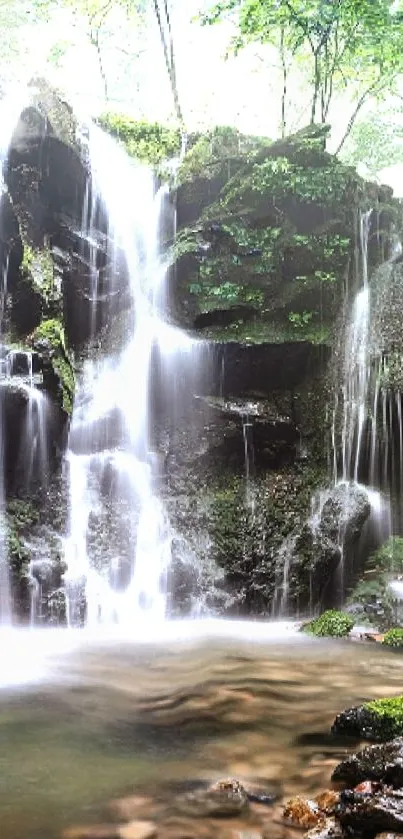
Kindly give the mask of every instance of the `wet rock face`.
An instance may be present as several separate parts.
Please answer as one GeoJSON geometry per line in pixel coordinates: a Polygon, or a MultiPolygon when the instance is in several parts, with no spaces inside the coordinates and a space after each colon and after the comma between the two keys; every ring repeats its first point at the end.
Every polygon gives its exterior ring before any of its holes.
{"type": "Polygon", "coordinates": [[[367,495],[364,491],[352,485],[341,484],[326,492],[324,501],[320,503],[318,512],[309,518],[296,536],[292,537],[284,548],[283,565],[288,561],[289,606],[306,609],[319,602],[332,604],[332,576],[337,569],[341,559],[341,539],[343,539],[344,550],[350,551],[357,542],[363,526],[370,513],[370,506],[367,495]]]}
{"type": "Polygon", "coordinates": [[[369,839],[384,831],[396,831],[401,834],[403,827],[403,791],[386,789],[367,793],[348,790],[341,794],[340,803],[337,814],[341,825],[348,833],[363,835],[369,839]]]}
{"type": "MultiPolygon", "coordinates": [[[[12,217],[5,226],[5,257],[11,257],[10,289],[13,294],[14,315],[19,327],[27,333],[38,325],[41,316],[40,301],[19,270],[23,256],[22,246],[37,250],[48,248],[54,263],[61,287],[57,309],[48,314],[62,316],[69,344],[74,347],[82,346],[91,336],[91,329],[100,330],[108,320],[129,305],[127,272],[123,258],[116,266],[111,280],[107,259],[108,227],[104,211],[100,207],[96,220],[97,267],[99,276],[95,297],[89,261],[91,245],[82,234],[84,200],[90,177],[86,140],[69,105],[45,82],[37,79],[30,89],[32,101],[22,112],[11,141],[5,174],[5,180],[12,203],[12,217]],[[27,322],[23,312],[28,306],[32,313],[27,322]],[[18,231],[17,238],[11,220],[18,231]]],[[[0,229],[0,244],[3,237],[0,229]]]]}
{"type": "Polygon", "coordinates": [[[343,782],[347,785],[353,787],[365,780],[378,781],[388,784],[395,788],[403,787],[403,738],[399,737],[383,745],[371,746],[351,756],[337,766],[332,775],[332,780],[343,782]]]}

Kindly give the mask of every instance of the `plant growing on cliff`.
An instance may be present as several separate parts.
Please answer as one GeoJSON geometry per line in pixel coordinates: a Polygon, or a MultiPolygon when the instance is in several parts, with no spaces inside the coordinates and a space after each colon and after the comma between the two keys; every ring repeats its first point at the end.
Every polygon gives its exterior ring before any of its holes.
{"type": "Polygon", "coordinates": [[[299,65],[304,69],[310,83],[310,123],[326,122],[335,92],[348,86],[354,89],[356,101],[341,146],[360,110],[370,96],[374,97],[388,91],[402,69],[402,55],[401,46],[403,27],[401,4],[390,0],[284,0],[220,0],[202,15],[202,23],[212,24],[230,15],[237,23],[237,31],[233,45],[236,51],[251,42],[272,45],[278,50],[283,71],[282,109],[283,135],[285,131],[285,104],[290,66],[299,65]]]}

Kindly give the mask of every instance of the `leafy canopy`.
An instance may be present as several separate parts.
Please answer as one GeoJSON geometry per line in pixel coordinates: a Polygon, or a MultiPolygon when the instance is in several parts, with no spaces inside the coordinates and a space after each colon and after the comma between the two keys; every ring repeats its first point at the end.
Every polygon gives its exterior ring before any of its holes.
{"type": "Polygon", "coordinates": [[[282,52],[305,68],[311,85],[311,122],[325,121],[336,88],[346,88],[349,84],[376,95],[386,84],[390,85],[403,66],[401,45],[403,36],[403,18],[401,1],[389,0],[221,0],[200,17],[203,24],[213,24],[229,16],[237,23],[237,32],[233,44],[236,51],[250,42],[267,43],[281,46],[282,52]]]}

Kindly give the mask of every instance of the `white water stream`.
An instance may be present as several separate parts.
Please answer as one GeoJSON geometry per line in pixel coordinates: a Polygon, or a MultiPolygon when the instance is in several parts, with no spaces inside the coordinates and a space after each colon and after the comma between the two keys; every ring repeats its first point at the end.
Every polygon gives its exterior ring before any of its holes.
{"type": "MultiPolygon", "coordinates": [[[[85,622],[88,626],[117,624],[132,627],[144,619],[154,624],[164,618],[166,609],[166,577],[171,555],[171,529],[165,510],[154,489],[158,468],[150,441],[150,378],[153,353],[156,347],[167,372],[176,366],[177,359],[187,355],[190,366],[197,363],[197,343],[163,321],[165,266],[160,256],[159,238],[162,220],[172,211],[166,186],[156,190],[153,174],[149,169],[134,163],[117,143],[95,126],[90,126],[91,189],[87,192],[83,216],[83,237],[96,242],[96,232],[91,229],[98,209],[103,209],[108,216],[107,257],[109,279],[119,295],[122,272],[128,274],[135,322],[123,351],[101,361],[87,363],[73,415],[68,456],[70,479],[70,527],[64,550],[68,568],[65,577],[69,625],[85,622]],[[115,550],[109,545],[91,546],[91,536],[96,541],[93,524],[94,516],[109,515],[109,534],[118,531],[115,550]],[[102,443],[96,436],[101,428],[102,443]]],[[[97,248],[91,245],[92,323],[95,323],[99,275],[96,262],[97,248]]]]}

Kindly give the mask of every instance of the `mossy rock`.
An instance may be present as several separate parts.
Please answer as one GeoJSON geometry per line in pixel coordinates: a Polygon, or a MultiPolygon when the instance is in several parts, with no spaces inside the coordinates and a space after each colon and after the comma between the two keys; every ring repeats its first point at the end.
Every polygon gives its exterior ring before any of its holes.
{"type": "Polygon", "coordinates": [[[386,742],[395,737],[403,736],[403,696],[398,696],[370,701],[360,706],[348,709],[337,716],[332,727],[332,732],[336,735],[350,736],[359,739],[363,738],[377,742],[386,742]]]}
{"type": "Polygon", "coordinates": [[[348,636],[355,623],[349,614],[332,609],[324,612],[320,617],[316,618],[302,626],[302,630],[307,633],[320,637],[335,637],[339,638],[348,636]]]}
{"type": "MultiPolygon", "coordinates": [[[[233,129],[217,128],[200,137],[184,158],[178,174],[177,209],[179,234],[170,254],[173,266],[171,284],[172,318],[180,325],[213,340],[232,341],[304,341],[324,345],[331,344],[346,278],[354,272],[355,231],[358,210],[381,206],[382,189],[363,180],[356,171],[325,151],[326,126],[314,126],[275,143],[259,137],[246,137],[233,129]]],[[[391,230],[391,215],[386,219],[380,236],[377,215],[373,214],[369,248],[371,267],[385,260],[383,244],[391,230]]]]}
{"type": "Polygon", "coordinates": [[[69,415],[72,411],[75,388],[75,377],[73,364],[66,346],[63,325],[58,319],[48,319],[41,323],[31,336],[31,342],[34,349],[42,356],[43,364],[43,376],[45,389],[58,401],[64,412],[69,415]]]}
{"type": "Polygon", "coordinates": [[[111,135],[117,137],[123,144],[129,155],[148,164],[155,165],[179,155],[181,146],[181,138],[179,129],[167,127],[158,123],[152,123],[136,120],[123,114],[108,112],[101,115],[98,119],[98,124],[111,135]]]}

